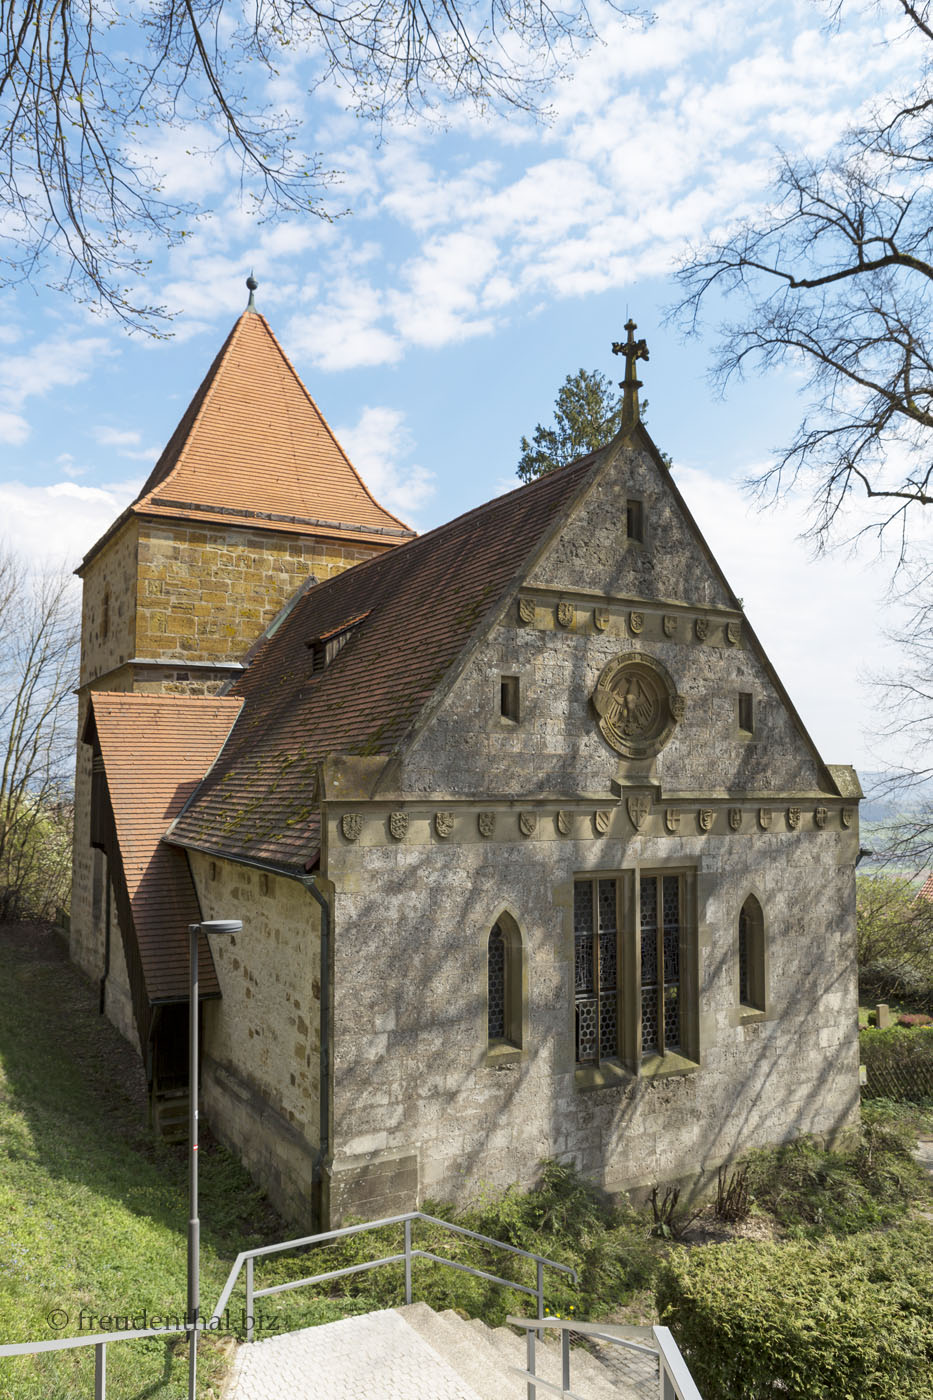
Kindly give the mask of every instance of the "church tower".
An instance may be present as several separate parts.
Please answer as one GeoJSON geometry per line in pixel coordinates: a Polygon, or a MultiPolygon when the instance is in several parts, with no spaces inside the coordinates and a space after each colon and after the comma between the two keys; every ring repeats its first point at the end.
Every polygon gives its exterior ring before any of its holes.
{"type": "Polygon", "coordinates": [[[244,669],[246,654],[304,583],[323,580],[412,537],[414,532],[377,502],[361,480],[261,314],[251,304],[237,320],[140,493],[85,556],[77,572],[84,580],[71,927],[71,957],[100,982],[101,1005],[131,1040],[136,1035],[105,854],[92,846],[90,824],[91,758],[82,738],[90,691],[214,694],[244,669]]]}

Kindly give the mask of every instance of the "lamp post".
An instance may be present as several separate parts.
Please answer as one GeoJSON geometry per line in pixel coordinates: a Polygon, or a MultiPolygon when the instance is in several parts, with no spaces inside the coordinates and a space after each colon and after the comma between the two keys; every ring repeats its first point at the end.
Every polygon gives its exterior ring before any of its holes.
{"type": "Polygon", "coordinates": [[[198,938],[199,932],[233,935],[242,930],[242,920],[212,920],[189,924],[189,1130],[190,1152],[189,1186],[188,1261],[188,1293],[187,1308],[189,1332],[189,1373],[188,1400],[195,1400],[199,1309],[199,1233],[198,1200],[198,938]]]}

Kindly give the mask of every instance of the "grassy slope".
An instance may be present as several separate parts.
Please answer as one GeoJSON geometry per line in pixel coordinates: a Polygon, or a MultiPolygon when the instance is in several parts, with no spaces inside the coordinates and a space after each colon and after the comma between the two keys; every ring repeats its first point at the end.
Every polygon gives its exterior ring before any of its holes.
{"type": "MultiPolygon", "coordinates": [[[[36,1340],[118,1328],[78,1319],[80,1310],[95,1314],[183,1313],[186,1299],[187,1160],[186,1150],[153,1141],[145,1126],[145,1097],[140,1062],[111,1025],[97,1015],[93,988],[67,961],[57,938],[42,930],[0,930],[0,1342],[36,1340]]],[[[237,1249],[289,1236],[230,1154],[207,1142],[201,1160],[202,1308],[214,1304],[237,1249]]],[[[127,1400],[165,1400],[186,1395],[186,1348],[183,1340],[152,1339],[108,1348],[108,1392],[127,1400]]],[[[0,1359],[0,1400],[70,1400],[93,1394],[93,1348],[36,1359],[0,1359]]],[[[201,1396],[218,1395],[225,1366],[223,1342],[206,1341],[201,1345],[201,1396]]],[[[289,1326],[322,1319],[329,1309],[292,1301],[289,1326]]]]}

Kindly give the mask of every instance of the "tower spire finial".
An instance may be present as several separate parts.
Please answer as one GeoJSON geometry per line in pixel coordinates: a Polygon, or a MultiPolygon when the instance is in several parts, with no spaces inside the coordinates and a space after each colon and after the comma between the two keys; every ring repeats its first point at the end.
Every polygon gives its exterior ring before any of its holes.
{"type": "Polygon", "coordinates": [[[623,390],[622,427],[629,427],[640,421],[638,391],[643,383],[636,378],[635,371],[636,361],[640,359],[648,361],[649,353],[645,339],[635,342],[634,333],[637,327],[633,320],[629,319],[626,324],[627,338],[626,343],[614,342],[611,349],[614,354],[625,355],[626,365],[624,380],[619,384],[623,390]]]}
{"type": "Polygon", "coordinates": [[[259,284],[255,278],[252,269],[246,281],[246,285],[249,290],[249,296],[247,310],[255,310],[255,299],[254,294],[259,284]]]}

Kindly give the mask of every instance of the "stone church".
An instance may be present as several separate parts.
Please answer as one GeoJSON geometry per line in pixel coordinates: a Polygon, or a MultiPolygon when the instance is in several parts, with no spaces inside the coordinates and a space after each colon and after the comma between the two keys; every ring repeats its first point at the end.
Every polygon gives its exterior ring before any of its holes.
{"type": "Polygon", "coordinates": [[[639,417],[636,359],[648,357],[628,326],[623,428],[608,446],[418,537],[369,494],[262,317],[251,304],[230,333],[139,496],[86,555],[71,952],[99,983],[101,1007],[141,1051],[156,1125],[170,1133],[185,1116],[188,923],[204,918],[241,918],[240,935],[201,943],[202,1107],[215,1132],[233,1146],[282,1212],[303,1227],[383,1214],[533,1178],[543,1157],[572,1161],[611,1192],[701,1178],[752,1147],[844,1129],[858,1108],[854,921],[859,785],[852,768],[824,764],[639,417]]]}

